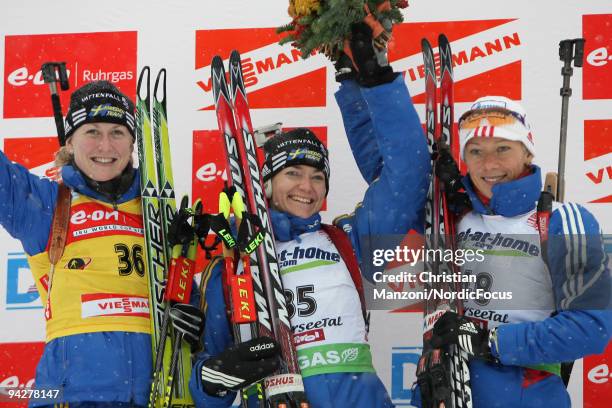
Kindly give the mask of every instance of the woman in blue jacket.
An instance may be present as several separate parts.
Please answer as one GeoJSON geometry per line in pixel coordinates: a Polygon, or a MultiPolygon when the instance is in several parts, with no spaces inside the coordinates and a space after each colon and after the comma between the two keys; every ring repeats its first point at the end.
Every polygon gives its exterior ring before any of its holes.
{"type": "MultiPolygon", "coordinates": [[[[306,395],[313,408],[348,406],[373,408],[392,406],[389,396],[374,370],[370,350],[366,340],[367,330],[359,295],[347,265],[328,231],[329,226],[322,227],[320,211],[329,187],[330,171],[327,150],[309,129],[299,128],[272,138],[265,145],[264,180],[270,193],[271,215],[282,279],[287,297],[291,324],[306,395]]],[[[423,231],[423,211],[430,170],[430,157],[419,120],[402,77],[393,73],[390,66],[366,65],[374,59],[371,34],[366,27],[353,33],[352,47],[359,75],[352,74],[350,65],[340,75],[341,86],[336,95],[352,150],[368,149],[359,167],[369,186],[363,199],[352,214],[336,222],[352,245],[357,259],[361,264],[360,240],[378,234],[404,234],[411,229],[423,231]],[[367,48],[366,52],[355,52],[356,45],[367,48]]],[[[214,268],[205,291],[207,324],[204,335],[206,353],[195,364],[190,386],[197,407],[228,407],[234,399],[236,391],[271,373],[276,367],[273,354],[259,360],[249,348],[266,348],[269,342],[265,339],[233,346],[221,284],[222,269],[214,268]]]]}
{"type": "MultiPolygon", "coordinates": [[[[475,276],[477,284],[472,288],[484,294],[478,298],[466,300],[464,315],[447,312],[435,324],[431,341],[434,348],[457,343],[470,357],[469,367],[474,407],[570,407],[570,399],[561,375],[561,364],[604,351],[612,334],[612,316],[610,312],[611,286],[608,258],[603,248],[600,227],[594,216],[583,207],[573,203],[553,203],[549,223],[541,223],[536,205],[542,189],[540,168],[532,163],[535,152],[534,140],[525,110],[516,102],[500,96],[487,96],[477,100],[459,121],[461,156],[467,165],[468,175],[461,179],[472,207],[457,223],[457,242],[460,247],[483,250],[485,255],[483,262],[466,262],[461,272],[475,276]]],[[[446,177],[459,174],[449,154],[443,151],[442,161],[446,177]]]]}
{"type": "Polygon", "coordinates": [[[57,153],[56,164],[61,167],[61,183],[34,176],[23,166],[11,162],[0,151],[0,224],[23,245],[45,310],[46,328],[46,345],[36,371],[35,388],[60,392],[58,399],[30,400],[30,407],[53,407],[55,403],[69,403],[70,408],[87,407],[146,407],[148,400],[152,368],[147,279],[143,268],[144,244],[139,175],[132,162],[135,135],[133,102],[108,81],[96,81],[85,85],[73,92],[66,120],[66,145],[57,153]],[[57,206],[68,208],[66,239],[62,245],[55,244],[62,233],[51,233],[57,206]]]}

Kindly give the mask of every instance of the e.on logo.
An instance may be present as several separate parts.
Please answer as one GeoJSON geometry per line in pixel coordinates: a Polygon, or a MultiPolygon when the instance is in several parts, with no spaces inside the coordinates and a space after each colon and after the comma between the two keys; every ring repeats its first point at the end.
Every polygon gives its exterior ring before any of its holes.
{"type": "MultiPolygon", "coordinates": [[[[135,31],[120,32],[31,35],[5,36],[4,90],[4,103],[3,118],[24,118],[53,116],[48,89],[44,83],[40,69],[43,63],[53,61],[66,61],[71,90],[93,80],[107,80],[114,83],[131,98],[135,97],[137,35],[135,31]],[[111,54],[115,58],[106,58],[111,54]]],[[[68,106],[70,92],[60,92],[62,107],[68,106]]]]}
{"type": "Polygon", "coordinates": [[[598,15],[583,15],[583,37],[586,39],[584,52],[585,58],[583,69],[583,95],[584,99],[612,99],[612,14],[600,14],[598,15]]]}
{"type": "Polygon", "coordinates": [[[610,343],[604,353],[599,355],[592,355],[584,358],[583,379],[584,408],[596,408],[609,406],[610,397],[612,396],[612,374],[610,368],[610,363],[612,356],[612,343],[610,343]]]}

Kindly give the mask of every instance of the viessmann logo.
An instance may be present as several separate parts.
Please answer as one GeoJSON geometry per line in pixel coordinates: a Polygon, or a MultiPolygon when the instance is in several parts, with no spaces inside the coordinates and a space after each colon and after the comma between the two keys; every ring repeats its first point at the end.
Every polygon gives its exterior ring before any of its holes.
{"type": "Polygon", "coordinates": [[[281,46],[278,43],[280,37],[276,33],[274,28],[251,28],[246,29],[202,30],[196,31],[196,84],[201,92],[198,104],[199,109],[210,109],[213,103],[210,64],[213,56],[219,54],[227,61],[231,52],[236,46],[241,54],[244,80],[249,97],[250,108],[303,107],[322,107],[326,105],[326,60],[321,56],[315,56],[302,61],[300,52],[289,45],[281,46]]]}
{"type": "Polygon", "coordinates": [[[514,99],[521,100],[521,61],[523,53],[521,33],[523,29],[521,21],[514,19],[499,19],[495,20],[476,20],[428,23],[405,23],[394,27],[393,34],[395,39],[390,46],[389,57],[394,69],[405,72],[405,79],[415,103],[424,103],[424,67],[421,52],[421,38],[428,38],[434,48],[436,66],[439,68],[439,58],[437,47],[437,37],[439,33],[445,33],[451,43],[455,82],[454,95],[455,102],[470,102],[474,100],[474,95],[499,94],[514,99]]]}
{"type": "MultiPolygon", "coordinates": [[[[107,80],[113,82],[129,96],[134,97],[136,74],[136,31],[130,32],[118,32],[6,36],[5,41],[4,90],[3,118],[23,118],[52,116],[52,110],[49,98],[49,93],[44,83],[40,69],[44,62],[55,61],[66,61],[71,90],[95,80],[107,80]],[[116,58],[105,58],[113,54],[116,58]]],[[[69,103],[69,92],[61,92],[62,106],[67,107],[69,103]]]]}
{"type": "MultiPolygon", "coordinates": [[[[420,47],[420,38],[429,37],[433,41],[434,34],[445,32],[453,44],[453,60],[456,72],[455,100],[459,102],[473,101],[473,94],[502,94],[514,99],[521,99],[521,23],[514,19],[494,20],[477,20],[434,23],[406,23],[395,26],[393,34],[396,40],[390,45],[389,58],[396,70],[405,72],[406,80],[416,103],[423,103],[424,81],[424,70],[420,47]]],[[[299,51],[287,45],[281,47],[277,44],[279,37],[272,28],[255,28],[257,29],[201,30],[196,33],[196,55],[197,85],[202,92],[202,97],[198,103],[201,109],[210,109],[213,101],[210,74],[210,61],[215,53],[227,59],[232,48],[239,44],[243,63],[243,71],[251,108],[297,107],[312,107],[325,106],[326,97],[325,68],[333,69],[330,62],[320,55],[311,56],[308,60],[301,60],[299,51]]],[[[438,55],[435,62],[439,63],[438,55]]]]}
{"type": "MultiPolygon", "coordinates": [[[[584,120],[584,181],[581,185],[581,189],[580,193],[583,195],[580,201],[585,201],[593,203],[612,203],[612,167],[612,144],[610,141],[610,130],[612,127],[612,119],[604,119],[600,120],[584,120]]],[[[609,84],[612,85],[612,77],[609,84]]]]}

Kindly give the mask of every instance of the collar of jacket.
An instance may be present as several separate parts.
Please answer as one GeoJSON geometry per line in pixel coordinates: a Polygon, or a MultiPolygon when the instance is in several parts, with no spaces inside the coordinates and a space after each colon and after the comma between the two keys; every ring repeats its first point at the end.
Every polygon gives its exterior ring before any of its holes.
{"type": "MultiPolygon", "coordinates": [[[[79,170],[69,164],[63,166],[61,172],[63,182],[69,187],[79,193],[100,201],[113,204],[109,200],[109,198],[91,188],[86,182],[83,176],[79,170]]],[[[116,204],[121,204],[140,196],[140,181],[139,170],[135,169],[134,179],[129,189],[117,200],[116,204]]]]}
{"type": "Polygon", "coordinates": [[[312,232],[321,228],[321,217],[319,213],[317,213],[307,218],[303,218],[272,209],[270,209],[270,214],[275,237],[277,241],[285,242],[293,240],[300,242],[299,235],[308,232],[312,232]]]}
{"type": "Polygon", "coordinates": [[[493,194],[491,198],[488,206],[483,204],[476,193],[468,173],[462,180],[466,191],[472,203],[473,209],[476,213],[487,215],[501,215],[507,217],[517,216],[528,212],[535,208],[542,189],[541,172],[540,168],[535,165],[531,165],[532,173],[526,176],[509,182],[494,185],[492,189],[493,194]]]}

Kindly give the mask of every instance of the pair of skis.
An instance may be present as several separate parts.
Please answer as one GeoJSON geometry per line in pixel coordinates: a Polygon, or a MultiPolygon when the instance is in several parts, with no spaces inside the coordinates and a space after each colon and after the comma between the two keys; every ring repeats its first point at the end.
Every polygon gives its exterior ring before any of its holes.
{"type": "MultiPolygon", "coordinates": [[[[276,339],[281,347],[281,366],[278,372],[257,386],[260,407],[268,406],[282,408],[305,408],[309,406],[304,393],[302,378],[300,373],[282,284],[267,200],[258,164],[256,148],[243,78],[240,57],[238,51],[232,51],[229,61],[229,88],[227,82],[223,59],[216,55],[211,62],[212,86],[219,128],[223,135],[229,172],[228,188],[235,189],[235,193],[244,199],[244,213],[254,214],[260,221],[261,244],[250,254],[241,251],[242,269],[234,267],[232,253],[225,252],[227,273],[232,276],[224,280],[224,284],[231,284],[229,280],[244,277],[252,283],[253,300],[256,314],[244,320],[238,319],[235,313],[231,320],[236,343],[258,336],[268,336],[276,339]]],[[[242,404],[246,407],[246,392],[242,393],[242,404]]],[[[242,300],[233,297],[231,303],[242,300]]]]}
{"type": "MultiPolygon", "coordinates": [[[[149,301],[154,369],[149,408],[169,407],[193,407],[194,405],[188,390],[188,384],[191,368],[191,350],[182,340],[185,333],[175,329],[174,336],[169,336],[170,318],[191,318],[183,315],[182,309],[170,307],[174,303],[188,304],[193,277],[197,244],[195,234],[179,243],[171,232],[173,219],[177,216],[172,171],[167,122],[166,97],[166,69],[160,69],[155,82],[152,101],[150,84],[151,70],[147,65],[140,73],[137,86],[136,129],[141,187],[141,193],[145,240],[145,252],[149,292],[149,301]]],[[[188,199],[183,198],[179,215],[189,217],[188,199]]],[[[200,211],[201,205],[196,202],[191,212],[196,213],[200,211]]]]}
{"type": "MultiPolygon", "coordinates": [[[[426,127],[428,143],[433,162],[433,173],[426,208],[426,244],[429,249],[455,250],[455,220],[448,208],[442,184],[436,175],[436,160],[441,149],[449,149],[454,142],[453,133],[454,113],[452,55],[449,42],[445,35],[441,34],[438,39],[440,66],[440,92],[439,117],[436,93],[438,84],[433,50],[427,38],[422,40],[422,51],[425,69],[426,101],[426,127]]],[[[433,325],[441,315],[447,311],[463,314],[463,305],[460,300],[452,298],[449,300],[436,299],[425,303],[423,350],[417,369],[417,379],[421,389],[424,408],[472,408],[472,402],[467,354],[456,345],[451,345],[447,350],[433,349],[430,344],[433,325]]],[[[459,268],[452,262],[434,262],[427,264],[428,269],[434,274],[459,274],[459,268]]],[[[432,289],[440,289],[446,292],[459,292],[461,284],[441,283],[434,283],[432,289]]]]}

